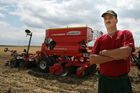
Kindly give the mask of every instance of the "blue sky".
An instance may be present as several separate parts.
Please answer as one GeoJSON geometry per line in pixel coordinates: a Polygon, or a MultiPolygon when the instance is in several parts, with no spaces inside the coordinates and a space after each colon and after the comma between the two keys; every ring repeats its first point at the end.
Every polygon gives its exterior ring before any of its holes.
{"type": "Polygon", "coordinates": [[[6,17],[0,18],[0,21],[4,21],[8,23],[13,26],[17,27],[21,27],[23,25],[20,20],[20,17],[15,15],[11,15],[7,12],[14,11],[15,11],[17,7],[15,6],[6,7],[10,4],[8,4],[0,2],[0,8],[8,7],[6,8],[7,10],[6,12],[4,8],[4,10],[0,10],[0,13],[4,15],[6,17]],[[17,23],[18,23],[18,24],[17,25],[17,23]]]}
{"type": "Polygon", "coordinates": [[[133,34],[135,41],[136,46],[140,46],[140,38],[139,40],[140,34],[140,30],[139,32],[140,26],[139,27],[140,21],[140,9],[139,4],[140,6],[140,0],[88,0],[80,0],[82,1],[76,0],[0,0],[0,45],[27,45],[29,37],[26,37],[26,35],[24,31],[25,29],[29,29],[33,32],[32,45],[41,45],[41,44],[44,40],[45,34],[45,30],[49,28],[67,27],[68,25],[69,27],[76,26],[86,26],[86,25],[90,27],[94,30],[102,31],[105,33],[107,32],[103,23],[103,19],[100,17],[102,13],[109,9],[111,9],[117,12],[119,17],[118,18],[119,21],[117,25],[119,29],[123,30],[127,29],[131,31],[133,34]]]}

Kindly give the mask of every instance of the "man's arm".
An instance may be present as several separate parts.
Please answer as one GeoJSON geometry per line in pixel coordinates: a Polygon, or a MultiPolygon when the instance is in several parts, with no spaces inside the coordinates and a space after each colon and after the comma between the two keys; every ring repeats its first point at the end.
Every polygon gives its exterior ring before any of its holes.
{"type": "Polygon", "coordinates": [[[131,54],[132,48],[128,46],[124,46],[126,47],[121,47],[116,49],[108,50],[102,50],[101,53],[104,57],[105,56],[111,57],[116,60],[119,60],[128,58],[131,54]]]}
{"type": "Polygon", "coordinates": [[[105,63],[111,61],[115,60],[114,59],[110,57],[104,56],[93,54],[91,54],[89,58],[90,62],[90,64],[100,64],[105,63]]]}

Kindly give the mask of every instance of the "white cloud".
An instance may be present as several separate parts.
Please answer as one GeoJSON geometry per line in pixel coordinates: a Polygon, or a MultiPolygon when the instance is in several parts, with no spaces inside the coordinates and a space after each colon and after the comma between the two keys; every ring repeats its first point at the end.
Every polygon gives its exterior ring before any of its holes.
{"type": "MultiPolygon", "coordinates": [[[[7,4],[7,5],[4,9],[0,8],[0,10],[6,11],[11,15],[17,15],[20,17],[20,21],[25,25],[21,28],[30,28],[33,32],[34,30],[34,35],[36,38],[39,37],[37,41],[37,42],[42,41],[40,40],[44,38],[39,39],[44,33],[45,29],[50,28],[60,27],[73,26],[83,26],[87,25],[91,27],[95,30],[99,30],[104,32],[105,33],[106,33],[102,18],[101,19],[101,14],[106,11],[106,10],[111,9],[115,10],[118,14],[119,23],[118,24],[118,29],[127,29],[131,30],[134,35],[135,40],[138,40],[139,35],[139,31],[140,27],[139,28],[140,20],[140,9],[139,4],[140,6],[140,0],[135,1],[129,0],[113,0],[115,1],[109,0],[81,0],[83,1],[75,0],[62,0],[62,2],[57,2],[57,0],[3,0],[0,2],[7,4]],[[8,7],[15,7],[17,8],[11,11],[6,10],[10,8],[8,7]]],[[[13,29],[11,25],[10,31],[14,31],[14,27],[13,29]]],[[[22,29],[18,27],[19,31],[22,29]]],[[[0,27],[1,30],[3,28],[1,27],[0,27]]]]}
{"type": "MultiPolygon", "coordinates": [[[[26,37],[25,29],[28,29],[26,28],[28,27],[24,27],[16,28],[18,27],[13,27],[9,24],[5,22],[1,21],[0,24],[1,25],[0,28],[0,34],[1,32],[0,37],[0,44],[3,45],[27,45],[28,43],[28,39],[30,38],[26,37]]],[[[45,31],[44,29],[38,29],[28,28],[29,29],[33,32],[33,36],[32,41],[33,39],[32,45],[41,45],[41,43],[42,43],[44,39],[45,31]]]]}
{"type": "Polygon", "coordinates": [[[15,12],[11,12],[11,14],[19,15],[21,18],[21,19],[25,25],[29,25],[29,24],[34,27],[45,27],[43,28],[52,27],[57,27],[68,26],[73,24],[82,25],[88,25],[92,22],[94,21],[95,24],[99,21],[96,15],[93,14],[99,14],[98,10],[95,7],[94,9],[95,4],[92,1],[88,0],[84,0],[81,2],[80,2],[77,0],[65,1],[64,3],[64,0],[61,4],[59,3],[54,2],[55,0],[51,2],[49,1],[42,1],[42,0],[34,2],[32,0],[28,2],[26,0],[23,2],[18,2],[18,8],[15,12]],[[84,8],[83,6],[84,4],[84,8]]]}
{"type": "Polygon", "coordinates": [[[140,38],[140,31],[139,33],[140,26],[138,26],[140,23],[140,19],[136,20],[137,19],[128,18],[124,18],[123,21],[120,20],[118,27],[120,29],[130,30],[132,33],[135,41],[136,43],[137,41],[136,46],[140,46],[140,41],[139,36],[140,38]],[[138,41],[139,41],[139,42],[138,43],[138,41]]]}
{"type": "Polygon", "coordinates": [[[3,18],[5,17],[5,15],[1,13],[0,12],[0,17],[3,18]]]}
{"type": "Polygon", "coordinates": [[[4,7],[0,7],[0,11],[6,11],[7,9],[7,7],[5,5],[4,7]]]}

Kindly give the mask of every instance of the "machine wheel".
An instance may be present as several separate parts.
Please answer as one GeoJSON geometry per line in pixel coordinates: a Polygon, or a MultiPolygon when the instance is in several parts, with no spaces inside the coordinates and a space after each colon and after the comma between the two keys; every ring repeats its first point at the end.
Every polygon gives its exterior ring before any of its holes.
{"type": "MultiPolygon", "coordinates": [[[[67,67],[64,66],[68,63],[67,62],[63,62],[65,63],[62,63],[61,67],[58,69],[59,70],[55,72],[55,75],[63,76],[63,77],[71,74],[75,72],[76,68],[76,67],[73,66],[67,67]]],[[[55,65],[55,64],[54,63],[54,65],[55,65]]]]}
{"type": "Polygon", "coordinates": [[[18,65],[18,63],[16,59],[14,58],[13,57],[10,61],[10,67],[13,68],[17,67],[18,65]]]}
{"type": "Polygon", "coordinates": [[[41,72],[49,72],[50,61],[51,60],[47,58],[49,57],[45,58],[41,58],[39,61],[38,66],[41,72]]]}
{"type": "MultiPolygon", "coordinates": [[[[59,76],[60,75],[62,74],[63,70],[62,65],[60,68],[55,71],[55,75],[59,76]]],[[[55,64],[54,63],[54,65],[55,65],[55,64]]]]}

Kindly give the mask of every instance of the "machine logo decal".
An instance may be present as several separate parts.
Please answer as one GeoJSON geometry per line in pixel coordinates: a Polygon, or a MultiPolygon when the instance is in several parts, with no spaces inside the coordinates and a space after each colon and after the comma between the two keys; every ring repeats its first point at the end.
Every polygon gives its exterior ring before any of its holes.
{"type": "Polygon", "coordinates": [[[58,34],[52,34],[52,36],[64,36],[65,34],[66,33],[62,33],[58,34]]]}
{"type": "Polygon", "coordinates": [[[71,31],[66,34],[68,35],[80,35],[82,33],[79,31],[71,31]]]}

